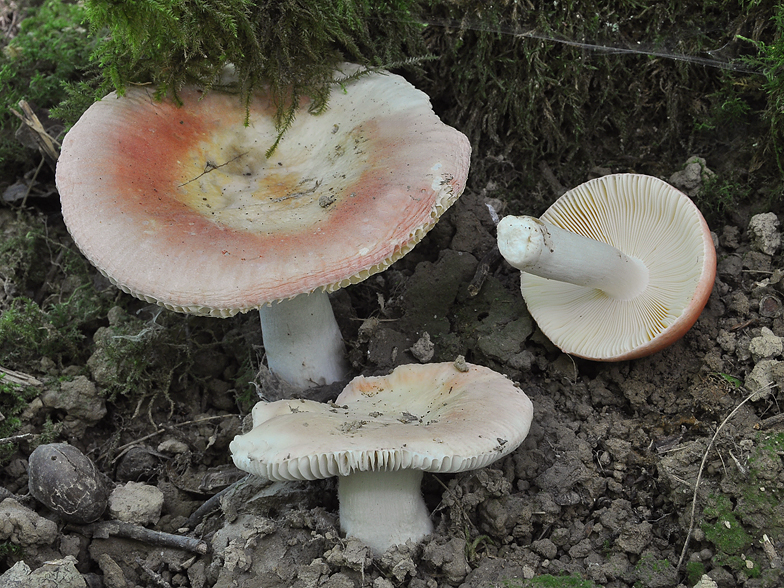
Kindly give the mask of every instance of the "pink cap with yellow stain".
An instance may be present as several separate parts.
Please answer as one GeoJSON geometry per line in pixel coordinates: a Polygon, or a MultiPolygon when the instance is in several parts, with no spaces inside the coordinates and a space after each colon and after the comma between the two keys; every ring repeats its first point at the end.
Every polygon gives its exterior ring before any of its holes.
{"type": "MultiPolygon", "coordinates": [[[[96,267],[126,292],[177,311],[216,316],[228,316],[319,289],[329,292],[364,279],[380,271],[409,251],[465,189],[471,150],[465,135],[439,121],[426,95],[395,74],[370,73],[344,88],[336,84],[325,113],[313,117],[303,110],[269,159],[265,154],[277,137],[272,99],[262,92],[251,101],[247,126],[244,104],[234,95],[187,86],[178,93],[183,105],[153,100],[154,88],[133,86],[121,97],[113,93],[91,106],[65,138],[56,176],[65,221],[77,245],[96,267]]],[[[359,67],[346,64],[341,74],[351,74],[359,67]]]]}

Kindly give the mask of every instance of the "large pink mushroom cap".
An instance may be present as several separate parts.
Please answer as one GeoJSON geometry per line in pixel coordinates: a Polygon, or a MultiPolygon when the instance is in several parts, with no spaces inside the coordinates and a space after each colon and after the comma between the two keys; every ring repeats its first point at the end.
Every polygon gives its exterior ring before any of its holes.
{"type": "MultiPolygon", "coordinates": [[[[464,190],[471,150],[465,135],[442,123],[432,110],[428,97],[398,75],[371,73],[344,88],[336,84],[325,114],[312,116],[302,111],[270,158],[264,155],[278,136],[274,123],[275,108],[269,96],[259,92],[250,103],[248,126],[243,125],[247,111],[235,95],[186,87],[179,93],[183,106],[153,99],[155,88],[131,87],[123,97],[112,93],[92,106],[66,136],[57,169],[57,181],[65,221],[77,245],[93,263],[122,290],[174,310],[217,316],[228,316],[319,289],[330,291],[362,280],[383,269],[411,249],[464,190]]],[[[343,73],[352,73],[358,66],[345,65],[343,73]]]]}

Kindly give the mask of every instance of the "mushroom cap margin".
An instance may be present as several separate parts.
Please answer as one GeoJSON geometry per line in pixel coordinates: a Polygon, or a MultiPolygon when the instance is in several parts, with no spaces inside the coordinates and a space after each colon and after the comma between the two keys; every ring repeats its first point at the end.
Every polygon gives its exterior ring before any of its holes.
{"type": "Polygon", "coordinates": [[[533,416],[533,406],[526,394],[504,376],[485,367],[468,364],[468,371],[461,372],[451,363],[400,366],[387,376],[354,378],[332,405],[305,400],[285,400],[257,404],[253,411],[254,429],[231,442],[233,459],[238,468],[274,480],[317,479],[359,471],[414,469],[443,472],[456,472],[481,468],[513,451],[527,436],[533,416]]]}

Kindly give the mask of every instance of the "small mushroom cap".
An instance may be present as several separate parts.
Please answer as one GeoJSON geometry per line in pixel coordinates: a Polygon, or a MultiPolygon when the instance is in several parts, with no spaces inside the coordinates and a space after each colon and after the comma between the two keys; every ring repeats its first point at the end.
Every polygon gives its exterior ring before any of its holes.
{"type": "MultiPolygon", "coordinates": [[[[153,100],[154,88],[132,86],[121,98],[113,93],[91,106],[65,138],[56,176],[64,219],[75,241],[91,262],[124,291],[174,310],[216,316],[227,316],[318,289],[331,291],[362,280],[383,269],[410,250],[464,190],[470,159],[470,146],[464,135],[439,121],[426,95],[397,75],[371,73],[343,88],[336,83],[324,115],[307,115],[308,99],[302,99],[301,111],[270,158],[265,155],[277,136],[274,121],[276,110],[269,95],[259,92],[250,103],[248,126],[242,125],[247,111],[237,96],[188,86],[179,92],[183,106],[153,100]]],[[[354,73],[359,66],[345,65],[342,74],[354,73]]]]}
{"type": "Polygon", "coordinates": [[[716,270],[716,255],[709,229],[701,213],[688,197],[658,178],[637,174],[614,174],[591,180],[565,193],[540,218],[563,229],[613,246],[627,255],[642,260],[649,272],[649,284],[641,294],[629,301],[612,298],[600,290],[542,278],[525,272],[521,274],[521,289],[529,311],[545,335],[564,352],[583,358],[607,361],[618,361],[642,357],[664,348],[683,336],[698,318],[712,291],[716,270]]]}
{"type": "Polygon", "coordinates": [[[346,476],[355,471],[391,471],[409,468],[436,472],[457,472],[483,467],[514,450],[527,436],[533,414],[532,404],[526,395],[503,375],[481,366],[466,364],[467,371],[459,371],[453,363],[398,366],[390,375],[379,377],[357,377],[350,382],[332,405],[305,400],[285,400],[257,404],[253,411],[254,428],[250,432],[236,437],[230,445],[237,468],[274,480],[318,479],[338,475],[346,476]]]}

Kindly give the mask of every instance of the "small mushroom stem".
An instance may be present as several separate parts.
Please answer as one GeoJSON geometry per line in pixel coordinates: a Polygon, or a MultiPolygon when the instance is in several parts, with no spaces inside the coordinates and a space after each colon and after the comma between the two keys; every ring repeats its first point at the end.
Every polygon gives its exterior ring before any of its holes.
{"type": "Polygon", "coordinates": [[[345,378],[348,372],[344,343],[326,292],[317,291],[312,293],[299,295],[291,299],[277,302],[260,308],[260,314],[263,342],[270,371],[301,391],[314,386],[330,384],[345,378]]]}
{"type": "Polygon", "coordinates": [[[631,300],[644,291],[649,281],[649,271],[641,260],[627,255],[611,245],[576,234],[530,216],[505,216],[497,226],[497,239],[500,252],[511,265],[519,270],[545,278],[600,290],[612,297],[623,300],[631,300]]]}
{"type": "Polygon", "coordinates": [[[405,543],[409,539],[416,543],[432,532],[433,526],[421,493],[422,470],[403,469],[395,471],[362,471],[339,477],[338,489],[340,508],[340,526],[347,536],[358,538],[379,556],[392,546],[405,543]]]}

